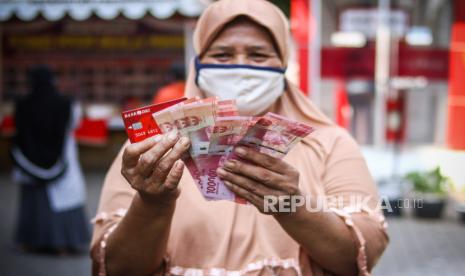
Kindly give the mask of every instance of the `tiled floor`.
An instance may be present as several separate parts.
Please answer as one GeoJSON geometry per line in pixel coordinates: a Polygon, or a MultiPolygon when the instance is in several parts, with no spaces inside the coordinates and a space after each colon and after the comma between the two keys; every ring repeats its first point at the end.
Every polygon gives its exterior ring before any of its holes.
{"type": "MultiPolygon", "coordinates": [[[[439,275],[443,276],[456,275],[465,275],[465,224],[459,223],[453,210],[450,207],[444,219],[438,221],[434,220],[420,220],[414,219],[409,215],[401,219],[388,219],[391,243],[374,271],[373,275],[439,275]]],[[[11,242],[17,203],[17,188],[10,183],[8,175],[0,174],[0,276],[22,276],[47,275],[77,276],[90,275],[90,262],[87,255],[75,257],[55,257],[18,254],[14,249],[11,242]]],[[[103,173],[89,173],[87,177],[88,185],[88,214],[94,214],[99,195],[100,186],[103,179],[103,173]]]]}
{"type": "Polygon", "coordinates": [[[432,220],[420,220],[411,218],[395,219],[389,219],[389,224],[390,244],[374,271],[374,275],[465,275],[465,223],[459,223],[452,212],[448,212],[448,216],[440,221],[432,220]]]}

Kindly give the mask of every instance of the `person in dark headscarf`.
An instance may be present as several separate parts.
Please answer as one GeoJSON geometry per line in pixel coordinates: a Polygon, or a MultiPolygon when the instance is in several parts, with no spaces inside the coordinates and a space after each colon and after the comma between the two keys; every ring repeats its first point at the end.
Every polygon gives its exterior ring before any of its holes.
{"type": "Polygon", "coordinates": [[[15,108],[16,133],[11,153],[14,162],[13,175],[13,181],[20,184],[20,201],[19,214],[15,239],[17,243],[27,250],[45,250],[58,253],[80,250],[87,244],[90,238],[87,221],[83,208],[85,190],[83,177],[77,158],[75,142],[71,134],[79,117],[79,109],[69,98],[59,94],[54,83],[53,73],[46,65],[36,65],[28,71],[29,93],[17,101],[15,108]]]}

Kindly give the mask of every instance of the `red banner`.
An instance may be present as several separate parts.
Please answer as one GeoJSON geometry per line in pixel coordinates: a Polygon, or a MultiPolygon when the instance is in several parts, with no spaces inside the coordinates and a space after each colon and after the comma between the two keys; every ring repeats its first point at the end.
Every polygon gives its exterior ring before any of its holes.
{"type": "Polygon", "coordinates": [[[374,47],[370,47],[366,48],[322,48],[321,57],[321,78],[352,78],[357,77],[370,78],[374,77],[375,60],[374,56],[374,47]]]}
{"type": "Polygon", "coordinates": [[[309,63],[308,49],[309,33],[309,21],[310,13],[309,0],[296,0],[291,2],[291,28],[292,34],[297,44],[297,51],[300,68],[299,76],[300,80],[299,86],[304,93],[308,93],[309,89],[308,85],[310,81],[308,77],[309,63]]]}
{"type": "MultiPolygon", "coordinates": [[[[356,77],[369,78],[374,78],[375,68],[375,49],[374,44],[370,44],[363,48],[323,48],[321,55],[322,64],[321,67],[321,74],[323,78],[352,78],[356,77]]],[[[447,49],[419,48],[404,46],[400,46],[397,59],[398,68],[393,70],[392,74],[395,76],[422,76],[431,79],[436,79],[447,80],[448,76],[449,51],[447,49]]]]}
{"type": "Polygon", "coordinates": [[[454,23],[452,27],[450,59],[449,93],[448,98],[448,118],[447,143],[451,148],[465,150],[465,83],[464,79],[465,75],[465,23],[454,23]]]}

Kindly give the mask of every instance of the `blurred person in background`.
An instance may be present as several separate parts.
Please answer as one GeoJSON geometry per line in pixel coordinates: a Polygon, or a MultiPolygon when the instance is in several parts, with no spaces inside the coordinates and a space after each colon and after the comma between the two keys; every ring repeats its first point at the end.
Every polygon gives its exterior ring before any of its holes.
{"type": "Polygon", "coordinates": [[[206,201],[199,192],[191,175],[184,170],[184,165],[180,159],[190,146],[190,140],[174,132],[156,136],[138,143],[125,144],[107,173],[96,218],[92,243],[92,256],[94,263],[94,274],[103,275],[355,275],[368,275],[386,247],[388,242],[383,215],[380,211],[376,188],[359,148],[347,131],[334,124],[294,85],[285,78],[284,73],[289,57],[289,32],[287,19],[277,7],[265,0],[221,0],[210,5],[199,18],[194,35],[194,44],[197,56],[194,68],[190,69],[186,89],[187,98],[217,96],[223,99],[236,99],[240,115],[256,116],[270,111],[311,125],[317,130],[297,144],[282,160],[242,147],[236,148],[235,153],[248,162],[228,160],[217,172],[232,192],[248,201],[251,206],[225,201],[206,201]],[[328,202],[330,208],[310,212],[303,206],[290,213],[267,213],[264,208],[264,197],[295,196],[299,195],[311,196],[312,209],[320,199],[336,199],[338,204],[328,202]],[[363,199],[363,205],[353,202],[353,198],[363,199]]]}
{"type": "Polygon", "coordinates": [[[160,88],[156,93],[153,100],[153,103],[156,104],[176,99],[183,97],[185,88],[185,79],[184,66],[181,64],[173,64],[170,69],[170,73],[174,81],[160,88]]]}
{"type": "Polygon", "coordinates": [[[73,132],[80,117],[80,107],[69,98],[59,94],[56,88],[52,71],[46,65],[36,65],[28,71],[29,93],[16,102],[15,110],[16,132],[11,153],[14,164],[12,175],[14,182],[19,184],[20,190],[19,209],[15,241],[25,252],[60,254],[76,253],[81,252],[88,244],[90,237],[88,221],[84,212],[85,194],[85,185],[78,158],[76,144],[73,136],[73,132]]]}

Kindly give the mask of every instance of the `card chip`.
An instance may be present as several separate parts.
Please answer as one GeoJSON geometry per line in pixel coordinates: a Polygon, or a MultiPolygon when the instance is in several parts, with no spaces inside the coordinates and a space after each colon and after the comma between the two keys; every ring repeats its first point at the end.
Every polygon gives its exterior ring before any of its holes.
{"type": "Polygon", "coordinates": [[[138,130],[143,128],[141,127],[143,127],[141,122],[135,122],[137,123],[133,123],[132,126],[134,130],[138,130]]]}

